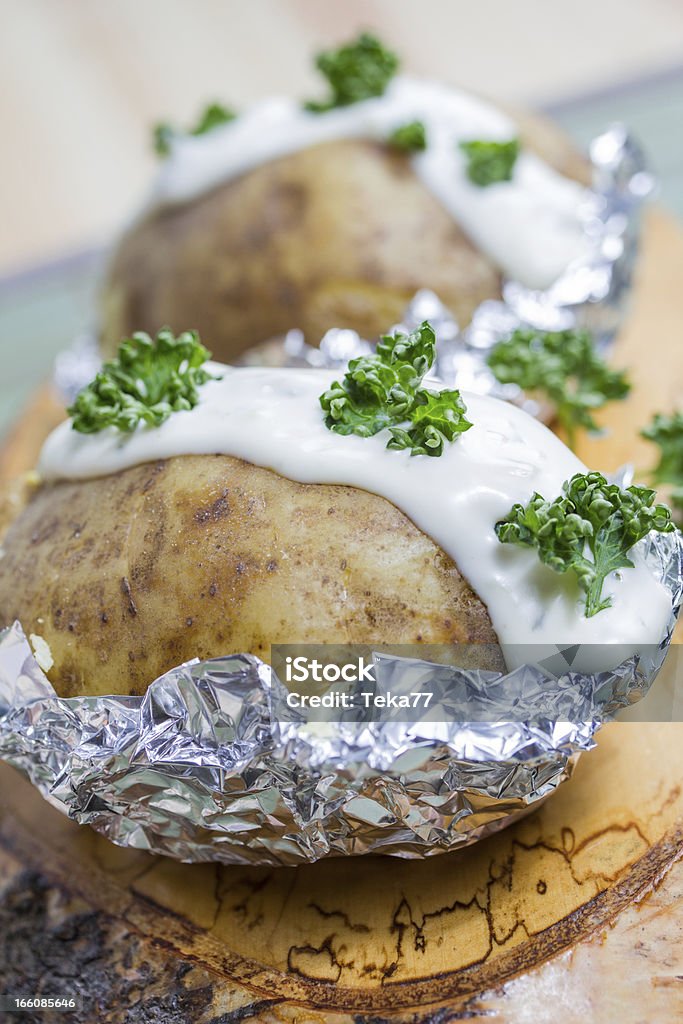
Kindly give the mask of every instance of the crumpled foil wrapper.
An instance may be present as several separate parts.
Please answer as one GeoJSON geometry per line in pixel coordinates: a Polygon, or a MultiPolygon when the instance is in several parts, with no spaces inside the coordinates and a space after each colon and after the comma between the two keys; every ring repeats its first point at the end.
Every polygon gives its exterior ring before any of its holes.
{"type": "Polygon", "coordinates": [[[417,859],[458,848],[499,830],[550,794],[569,776],[579,754],[593,747],[595,733],[606,718],[645,695],[665,657],[683,593],[683,543],[678,534],[651,534],[643,543],[648,564],[672,593],[670,634],[655,651],[628,659],[614,670],[591,675],[575,672],[559,647],[551,669],[529,664],[506,674],[454,668],[380,654],[373,656],[378,683],[398,690],[403,671],[429,671],[429,686],[451,711],[448,722],[418,716],[412,721],[306,723],[296,717],[283,719],[273,712],[287,692],[270,667],[252,655],[240,654],[178,666],[152,683],[144,697],[98,697],[58,698],[38,664],[18,622],[0,634],[0,757],[24,772],[51,803],[82,824],[89,824],[119,845],[167,855],[183,861],[296,865],[329,856],[381,853],[417,859]]]}

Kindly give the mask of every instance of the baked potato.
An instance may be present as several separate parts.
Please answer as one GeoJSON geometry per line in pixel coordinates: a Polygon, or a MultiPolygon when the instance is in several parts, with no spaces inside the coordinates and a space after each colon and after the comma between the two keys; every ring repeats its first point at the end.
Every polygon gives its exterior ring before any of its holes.
{"type": "Polygon", "coordinates": [[[601,545],[605,514],[612,515],[625,552],[651,529],[671,531],[670,514],[645,487],[623,492],[583,466],[558,438],[520,408],[487,396],[421,386],[435,360],[436,338],[426,321],[412,332],[385,336],[374,354],[351,362],[341,382],[332,371],[231,367],[214,363],[195,333],[135,335],[78,396],[42,449],[37,472],[0,517],[9,522],[0,551],[0,627],[20,621],[59,695],[141,693],[158,675],[183,662],[248,651],[268,661],[272,644],[477,645],[489,668],[503,667],[503,646],[525,644],[659,642],[671,613],[671,597],[642,562],[616,561],[634,571],[619,580],[575,561],[589,534],[601,545]],[[594,516],[604,517],[596,533],[594,516]]]}
{"type": "Polygon", "coordinates": [[[486,609],[448,557],[387,500],[349,486],[298,484],[270,471],[225,455],[176,457],[99,478],[43,484],[7,531],[0,560],[0,624],[19,620],[27,633],[43,638],[55,662],[48,675],[59,695],[141,693],[158,675],[183,661],[245,650],[268,660],[270,643],[416,643],[497,642],[486,609]]]}
{"type": "MultiPolygon", "coordinates": [[[[197,193],[163,198],[164,167],[161,171],[162,190],[117,244],[110,260],[101,299],[101,339],[105,355],[113,354],[121,338],[140,328],[152,332],[167,323],[174,329],[191,325],[211,340],[216,358],[230,362],[249,348],[298,327],[313,346],[330,327],[350,327],[369,339],[400,319],[408,301],[421,288],[433,289],[464,325],[482,300],[500,297],[501,270],[467,235],[463,227],[417,172],[411,154],[365,132],[362,113],[357,128],[323,129],[321,142],[311,125],[326,117],[326,108],[304,127],[301,144],[275,143],[271,153],[268,136],[297,135],[296,105],[289,111],[295,122],[278,126],[267,111],[251,133],[241,133],[238,116],[224,114],[237,124],[238,134],[220,141],[215,174],[197,193]],[[259,155],[254,163],[245,162],[242,152],[253,146],[259,155]]],[[[508,124],[522,150],[535,154],[568,178],[585,181],[586,165],[562,134],[538,118],[516,117],[508,124]]],[[[343,118],[369,96],[376,105],[369,118],[382,117],[382,102],[392,104],[386,82],[340,100],[343,118]]],[[[522,206],[532,198],[526,222],[544,219],[533,208],[533,198],[544,190],[535,171],[528,180],[522,206]]],[[[417,96],[425,111],[438,109],[444,93],[437,84],[433,98],[418,81],[417,96]]],[[[362,39],[345,49],[345,63],[357,60],[361,80],[367,55],[362,39]]],[[[185,137],[183,153],[191,159],[206,152],[205,139],[195,142],[185,137]]],[[[484,126],[499,125],[501,115],[490,107],[484,126]]],[[[215,129],[206,117],[190,135],[215,129]]],[[[416,99],[408,95],[406,110],[413,110],[416,99]]],[[[452,116],[463,118],[459,99],[452,116]]],[[[492,220],[505,220],[505,213],[492,212],[492,220]]],[[[381,55],[380,43],[371,39],[371,48],[381,55]]],[[[393,70],[398,60],[385,51],[393,70]]],[[[430,127],[422,144],[430,148],[430,127]]],[[[447,170],[445,189],[453,179],[447,170]]],[[[473,120],[465,111],[464,125],[473,120]]]]}
{"type": "MultiPolygon", "coordinates": [[[[323,144],[268,163],[183,205],[160,208],[134,226],[116,246],[103,285],[101,315],[103,351],[109,356],[134,329],[155,330],[162,324],[195,326],[203,336],[210,337],[216,358],[230,362],[251,346],[298,326],[312,345],[332,326],[350,327],[369,339],[400,319],[407,303],[421,287],[434,291],[464,325],[482,300],[500,297],[501,275],[495,266],[471,243],[461,228],[414,174],[406,157],[376,143],[348,140],[323,144]]],[[[558,168],[579,178],[583,163],[545,127],[529,133],[531,147],[550,156],[558,168]]]]}
{"type": "Polygon", "coordinates": [[[102,339],[105,353],[111,352],[134,327],[154,331],[162,324],[190,324],[211,340],[216,357],[229,361],[253,345],[298,326],[313,344],[332,326],[347,326],[372,339],[388,324],[398,321],[408,301],[420,287],[431,287],[464,323],[482,300],[499,295],[499,273],[469,241],[461,229],[415,176],[405,156],[393,154],[380,144],[362,141],[340,141],[321,145],[268,163],[186,204],[161,208],[134,227],[117,246],[105,281],[102,305],[102,339]]]}

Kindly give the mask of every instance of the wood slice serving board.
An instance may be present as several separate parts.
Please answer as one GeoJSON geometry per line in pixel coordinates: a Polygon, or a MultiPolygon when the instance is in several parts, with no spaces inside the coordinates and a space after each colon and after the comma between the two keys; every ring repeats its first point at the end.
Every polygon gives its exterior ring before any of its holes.
{"type": "MultiPolygon", "coordinates": [[[[532,814],[505,831],[460,852],[419,862],[376,857],[332,860],[297,869],[187,865],[119,848],[63,817],[12,769],[0,765],[0,993],[80,994],[85,1002],[74,1020],[216,1024],[244,1021],[376,1024],[390,1020],[423,1024],[481,1017],[499,1022],[612,1021],[655,1024],[683,1019],[683,865],[675,866],[683,848],[683,723],[623,722],[602,729],[596,750],[582,757],[572,780],[532,814]]],[[[636,433],[655,410],[673,408],[683,394],[683,353],[679,338],[679,300],[683,290],[683,235],[669,220],[654,211],[647,220],[644,256],[630,321],[613,352],[613,363],[630,367],[635,387],[628,402],[608,410],[603,421],[612,431],[602,439],[583,442],[580,454],[589,464],[609,471],[628,460],[645,469],[653,455],[636,433]]],[[[47,420],[56,414],[43,396],[18,426],[3,453],[0,470],[6,477],[31,465],[47,420]]],[[[656,688],[673,687],[672,668],[656,688]]]]}

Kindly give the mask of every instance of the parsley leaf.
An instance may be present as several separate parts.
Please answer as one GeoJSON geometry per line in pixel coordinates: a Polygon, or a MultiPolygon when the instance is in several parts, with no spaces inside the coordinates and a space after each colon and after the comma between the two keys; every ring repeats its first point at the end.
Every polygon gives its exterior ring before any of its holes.
{"type": "Polygon", "coordinates": [[[368,33],[362,33],[356,40],[335,50],[320,53],[316,59],[316,66],[328,81],[331,89],[331,97],[326,102],[310,101],[305,104],[305,108],[313,112],[320,113],[337,107],[346,106],[365,99],[382,95],[398,68],[399,62],[395,54],[384,47],[376,37],[368,33]]]}
{"type": "Polygon", "coordinates": [[[671,500],[675,507],[683,510],[683,412],[677,412],[669,416],[657,414],[649,425],[641,431],[641,435],[646,439],[658,445],[660,451],[658,463],[653,472],[654,483],[672,485],[671,500]]]}
{"type": "Polygon", "coordinates": [[[391,449],[399,449],[410,448],[413,455],[420,454],[439,456],[443,453],[445,443],[454,441],[458,435],[468,429],[472,424],[465,419],[466,406],[458,390],[447,390],[437,391],[420,388],[416,394],[415,403],[410,412],[410,419],[413,425],[408,430],[398,427],[390,427],[391,439],[386,446],[391,449]]]}
{"type": "Polygon", "coordinates": [[[158,156],[162,157],[166,157],[170,155],[172,143],[177,133],[169,122],[158,122],[153,129],[153,143],[154,149],[158,156]]]}
{"type": "Polygon", "coordinates": [[[208,105],[201,114],[195,126],[191,129],[190,134],[194,136],[199,136],[207,133],[219,126],[232,121],[236,119],[237,115],[235,111],[227,108],[218,103],[213,103],[208,105]]]}
{"type": "Polygon", "coordinates": [[[527,505],[515,504],[508,515],[494,526],[499,542],[535,548],[542,563],[559,573],[574,572],[585,595],[585,615],[590,617],[611,606],[611,598],[602,598],[602,587],[608,576],[616,570],[634,566],[628,555],[631,548],[652,530],[665,533],[674,531],[670,510],[663,504],[654,505],[655,491],[635,484],[622,491],[616,484],[609,484],[604,476],[598,472],[575,475],[563,485],[563,495],[553,500],[547,500],[535,492],[527,505]]]}
{"type": "Polygon", "coordinates": [[[170,154],[173,140],[181,135],[199,136],[207,133],[219,126],[235,120],[237,116],[236,112],[218,103],[211,103],[205,107],[194,126],[185,132],[180,131],[167,122],[161,122],[156,125],[153,130],[154,149],[159,156],[166,157],[170,154]]]}
{"type": "Polygon", "coordinates": [[[598,427],[592,415],[593,411],[603,406],[607,401],[626,397],[631,388],[624,372],[611,369],[599,355],[588,332],[580,330],[567,330],[559,332],[546,332],[533,329],[519,329],[493,349],[487,361],[497,379],[504,384],[514,383],[524,389],[541,392],[554,404],[559,422],[566,430],[570,447],[574,447],[576,427],[581,427],[596,433],[598,427]]]}
{"type": "Polygon", "coordinates": [[[374,355],[360,357],[349,362],[347,373],[342,381],[335,381],[320,398],[327,428],[342,435],[356,434],[363,437],[371,436],[389,427],[392,435],[386,447],[393,449],[410,449],[411,454],[442,455],[446,441],[450,442],[472,425],[465,417],[466,407],[458,390],[435,391],[421,386],[422,380],[435,361],[436,341],[432,326],[427,321],[409,334],[399,332],[381,337],[374,355]]]}
{"type": "Polygon", "coordinates": [[[425,149],[427,144],[425,124],[422,121],[416,120],[401,126],[391,133],[388,139],[389,145],[396,149],[408,152],[420,151],[425,149]]]}
{"type": "Polygon", "coordinates": [[[184,332],[176,338],[168,329],[162,329],[154,341],[147,333],[139,332],[122,342],[115,360],[104,364],[93,381],[82,390],[67,411],[72,420],[72,429],[82,433],[94,433],[111,426],[123,432],[132,432],[141,421],[150,426],[160,426],[173,412],[193,408],[198,402],[198,387],[213,377],[202,367],[210,355],[195,331],[184,332]]]}
{"type": "Polygon", "coordinates": [[[503,182],[511,180],[514,168],[519,152],[519,142],[516,138],[503,142],[488,140],[479,140],[463,141],[459,143],[459,147],[468,159],[467,176],[471,182],[481,187],[487,187],[495,183],[503,182]]]}

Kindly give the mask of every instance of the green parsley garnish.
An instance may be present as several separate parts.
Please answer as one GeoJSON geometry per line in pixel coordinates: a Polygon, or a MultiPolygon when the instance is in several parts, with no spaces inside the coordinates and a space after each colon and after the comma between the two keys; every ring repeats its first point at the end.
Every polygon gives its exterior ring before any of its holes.
{"type": "Polygon", "coordinates": [[[497,379],[504,384],[514,383],[524,389],[541,392],[554,404],[559,422],[566,430],[570,446],[574,447],[576,427],[581,427],[596,433],[598,427],[591,413],[610,400],[622,399],[630,392],[630,385],[623,371],[612,370],[599,355],[588,332],[581,330],[567,330],[559,332],[546,332],[533,329],[519,329],[493,349],[487,361],[497,379]]]}
{"type": "Polygon", "coordinates": [[[641,431],[642,436],[659,446],[659,460],[653,472],[652,479],[657,484],[667,484],[672,486],[671,499],[676,508],[683,510],[683,412],[679,411],[669,416],[661,414],[655,415],[651,423],[641,431]]]}
{"type": "Polygon", "coordinates": [[[450,442],[472,425],[465,417],[466,407],[458,390],[431,390],[421,386],[423,378],[436,360],[436,339],[431,325],[426,321],[409,334],[399,332],[381,337],[375,354],[350,360],[344,380],[335,382],[320,398],[327,428],[342,435],[356,434],[367,438],[388,427],[391,434],[387,449],[410,449],[411,454],[442,455],[446,441],[450,442]]]}
{"type": "Polygon", "coordinates": [[[164,158],[170,154],[172,142],[176,138],[181,135],[199,136],[207,133],[219,126],[234,120],[238,116],[234,111],[218,103],[213,103],[206,106],[195,125],[186,132],[182,132],[166,122],[158,123],[153,130],[154,146],[156,153],[164,158]]]}
{"type": "Polygon", "coordinates": [[[397,128],[388,138],[389,145],[397,149],[408,152],[424,150],[427,144],[425,124],[421,121],[418,120],[408,123],[397,128]]]}
{"type": "Polygon", "coordinates": [[[206,133],[223,124],[228,123],[236,119],[237,115],[235,111],[227,108],[218,103],[214,103],[207,105],[195,126],[189,133],[194,136],[198,136],[206,133]]]}
{"type": "Polygon", "coordinates": [[[305,108],[314,112],[324,112],[336,107],[346,106],[362,100],[382,95],[398,68],[399,62],[396,55],[384,47],[376,37],[368,33],[362,33],[356,40],[335,50],[320,53],[316,59],[316,66],[330,83],[331,95],[327,102],[310,101],[305,104],[305,108]]]}
{"type": "Polygon", "coordinates": [[[481,187],[486,187],[492,184],[511,180],[515,163],[519,152],[519,141],[515,139],[502,142],[487,140],[479,140],[463,141],[459,143],[459,147],[467,157],[467,176],[471,182],[481,187]]]}
{"type": "Polygon", "coordinates": [[[590,617],[611,606],[611,598],[602,598],[602,587],[608,576],[616,570],[634,566],[628,555],[631,548],[652,530],[667,533],[675,530],[668,507],[662,504],[653,505],[656,491],[635,484],[623,490],[615,484],[609,484],[604,476],[598,472],[575,475],[563,485],[563,495],[553,500],[547,500],[535,492],[527,505],[515,504],[509,514],[495,525],[495,531],[500,542],[535,548],[542,563],[559,573],[574,572],[585,595],[585,615],[590,617]]]}
{"type": "Polygon", "coordinates": [[[111,426],[123,432],[132,432],[140,422],[159,427],[173,412],[193,408],[198,403],[198,387],[213,377],[202,367],[211,354],[201,343],[196,331],[187,331],[176,337],[167,329],[162,329],[154,341],[147,333],[139,332],[121,342],[116,359],[105,364],[94,380],[81,391],[67,411],[72,420],[73,429],[82,433],[94,433],[111,426]]]}
{"type": "Polygon", "coordinates": [[[172,142],[177,133],[173,127],[167,122],[158,122],[153,129],[153,143],[154,149],[158,156],[162,157],[166,157],[170,154],[172,142]]]}

